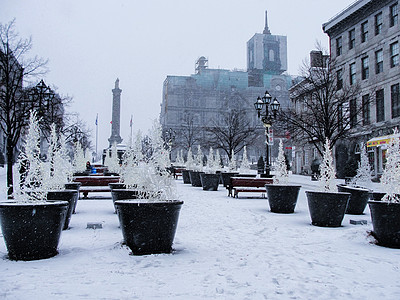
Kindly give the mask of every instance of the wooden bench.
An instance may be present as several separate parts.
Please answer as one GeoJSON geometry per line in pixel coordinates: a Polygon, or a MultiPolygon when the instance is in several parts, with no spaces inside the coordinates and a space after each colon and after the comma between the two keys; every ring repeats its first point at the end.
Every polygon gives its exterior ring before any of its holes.
{"type": "Polygon", "coordinates": [[[75,182],[80,182],[81,184],[79,191],[83,193],[83,198],[86,199],[88,195],[89,192],[111,192],[111,188],[107,185],[110,183],[115,183],[119,182],[120,177],[118,176],[77,176],[73,178],[74,183],[75,182]]]}
{"type": "Polygon", "coordinates": [[[230,175],[221,174],[222,177],[226,177],[222,180],[224,185],[228,191],[228,196],[232,196],[232,185],[231,178],[234,177],[239,177],[252,178],[256,178],[257,175],[255,174],[240,174],[236,172],[231,172],[230,175]]]}
{"type": "Polygon", "coordinates": [[[268,184],[272,184],[274,179],[270,178],[259,178],[237,177],[232,177],[231,180],[231,187],[233,192],[233,196],[234,198],[238,198],[238,194],[241,192],[253,192],[262,193],[263,197],[266,192],[265,185],[268,184]]]}
{"type": "Polygon", "coordinates": [[[174,178],[177,179],[182,176],[182,170],[186,169],[184,168],[174,168],[174,178]]]}

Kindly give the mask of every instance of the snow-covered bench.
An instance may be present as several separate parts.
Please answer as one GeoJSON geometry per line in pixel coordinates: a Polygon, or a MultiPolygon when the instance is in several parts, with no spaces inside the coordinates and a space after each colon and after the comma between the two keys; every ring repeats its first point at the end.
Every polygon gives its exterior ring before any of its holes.
{"type": "Polygon", "coordinates": [[[268,184],[272,184],[274,179],[270,178],[259,178],[237,177],[232,177],[231,180],[231,187],[233,192],[233,196],[234,198],[238,198],[238,194],[241,192],[262,193],[263,198],[266,192],[265,185],[268,184]]]}
{"type": "Polygon", "coordinates": [[[115,183],[119,182],[120,177],[118,176],[77,176],[73,178],[74,183],[75,182],[80,182],[81,184],[79,191],[83,193],[83,198],[87,198],[89,192],[111,192],[111,188],[107,185],[110,183],[115,183]]]}

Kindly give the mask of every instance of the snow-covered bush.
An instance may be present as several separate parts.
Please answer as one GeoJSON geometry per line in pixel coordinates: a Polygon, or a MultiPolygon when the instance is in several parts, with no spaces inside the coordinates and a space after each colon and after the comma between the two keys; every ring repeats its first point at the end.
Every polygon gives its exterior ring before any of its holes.
{"type": "Polygon", "coordinates": [[[273,183],[276,184],[283,184],[287,185],[289,181],[289,178],[288,174],[286,161],[283,148],[283,143],[281,139],[280,138],[278,157],[276,163],[277,163],[276,168],[276,173],[273,179],[273,183]]]}
{"type": "Polygon", "coordinates": [[[169,152],[164,146],[161,125],[155,120],[147,142],[146,147],[152,148],[143,150],[142,145],[143,145],[141,135],[137,136],[136,141],[131,152],[124,156],[123,167],[121,177],[127,188],[133,188],[139,191],[138,199],[159,200],[172,200],[176,199],[176,188],[175,181],[167,170],[170,165],[169,152]],[[147,156],[142,155],[144,150],[147,156]]]}
{"type": "Polygon", "coordinates": [[[19,202],[42,201],[46,200],[47,193],[43,188],[43,165],[40,159],[40,130],[38,121],[36,116],[36,112],[31,111],[30,115],[28,132],[27,133],[25,142],[22,150],[19,155],[17,163],[18,172],[15,173],[16,177],[14,181],[16,184],[14,187],[14,199],[19,202]]]}
{"type": "Polygon", "coordinates": [[[390,141],[388,146],[386,155],[387,161],[381,177],[381,183],[383,190],[386,194],[382,199],[382,201],[394,202],[399,203],[400,201],[400,140],[398,136],[398,130],[397,127],[394,131],[394,137],[390,141]]]}
{"type": "Polygon", "coordinates": [[[79,141],[78,140],[75,144],[73,165],[74,171],[74,172],[79,173],[85,172],[86,170],[86,164],[87,160],[85,158],[84,151],[79,141]]]}
{"type": "Polygon", "coordinates": [[[234,151],[232,148],[231,154],[231,158],[228,165],[228,169],[231,171],[236,171],[237,166],[236,162],[235,153],[234,155],[234,151]]]}
{"type": "Polygon", "coordinates": [[[247,157],[247,150],[246,146],[244,146],[243,151],[243,156],[241,164],[239,169],[240,173],[250,173],[250,164],[247,157]]]}
{"type": "Polygon", "coordinates": [[[367,187],[371,186],[372,182],[371,177],[371,166],[370,166],[368,157],[365,145],[362,142],[360,146],[361,150],[360,157],[360,162],[358,163],[358,167],[356,176],[354,176],[350,182],[351,187],[352,186],[358,186],[367,187]]]}
{"type": "Polygon", "coordinates": [[[330,148],[330,143],[328,139],[327,138],[324,147],[323,159],[320,165],[320,171],[319,186],[318,190],[322,192],[338,192],[335,179],[336,177],[335,166],[334,168],[332,152],[330,148]]]}
{"type": "Polygon", "coordinates": [[[59,139],[57,138],[56,127],[54,123],[51,126],[50,138],[50,142],[48,152],[48,158],[46,162],[43,162],[43,166],[42,170],[43,174],[43,187],[46,191],[53,190],[60,190],[64,188],[66,183],[70,182],[72,178],[73,170],[72,164],[70,163],[67,150],[65,146],[66,144],[64,135],[60,135],[59,139]]]}

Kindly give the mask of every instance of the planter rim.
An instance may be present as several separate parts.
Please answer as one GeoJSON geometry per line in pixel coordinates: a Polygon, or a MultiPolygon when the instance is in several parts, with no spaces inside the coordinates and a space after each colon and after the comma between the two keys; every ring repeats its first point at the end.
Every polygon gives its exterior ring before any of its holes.
{"type": "Polygon", "coordinates": [[[338,194],[351,195],[351,193],[345,192],[334,192],[318,191],[304,191],[307,193],[312,193],[327,194],[338,194]]]}
{"type": "Polygon", "coordinates": [[[182,204],[185,202],[181,200],[169,200],[149,199],[125,199],[123,200],[119,200],[115,201],[115,204],[125,205],[129,204],[148,205],[154,205],[161,206],[167,204],[175,204],[177,205],[182,204]]]}
{"type": "Polygon", "coordinates": [[[291,184],[276,184],[272,183],[274,184],[267,184],[265,185],[266,187],[271,186],[282,186],[297,187],[301,187],[299,188],[303,187],[301,185],[291,184]]]}
{"type": "Polygon", "coordinates": [[[127,192],[132,191],[139,191],[139,189],[132,188],[134,189],[112,189],[112,192],[115,192],[113,191],[117,192],[124,191],[129,191],[127,192]]]}
{"type": "Polygon", "coordinates": [[[392,202],[384,201],[372,200],[368,200],[368,202],[366,203],[376,204],[389,205],[387,206],[392,205],[400,205],[400,202],[392,202]]]}
{"type": "Polygon", "coordinates": [[[357,186],[352,186],[344,184],[338,184],[337,186],[343,187],[349,189],[355,190],[364,191],[372,192],[372,190],[365,187],[357,186]]]}
{"type": "Polygon", "coordinates": [[[12,201],[1,201],[0,203],[0,207],[11,207],[24,206],[28,207],[33,206],[47,206],[45,205],[60,206],[68,205],[70,204],[66,201],[56,200],[36,201],[26,202],[20,202],[14,201],[10,200],[12,201]]]}
{"type": "Polygon", "coordinates": [[[63,189],[59,190],[50,190],[46,192],[50,192],[65,193],[70,193],[74,192],[72,193],[77,193],[78,191],[74,189],[63,189]]]}

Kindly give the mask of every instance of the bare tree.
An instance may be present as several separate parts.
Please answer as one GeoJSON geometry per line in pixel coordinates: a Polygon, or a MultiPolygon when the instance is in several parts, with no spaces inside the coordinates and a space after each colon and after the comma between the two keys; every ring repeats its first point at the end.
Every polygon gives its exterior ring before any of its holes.
{"type": "Polygon", "coordinates": [[[31,58],[26,57],[32,46],[32,42],[31,38],[25,39],[20,38],[15,31],[15,19],[7,24],[0,24],[0,122],[0,126],[6,137],[7,180],[8,194],[12,194],[13,180],[12,166],[14,162],[14,155],[16,147],[21,135],[29,120],[28,115],[32,107],[27,98],[27,93],[23,89],[23,81],[43,74],[47,71],[45,67],[48,61],[37,57],[31,58]]]}
{"type": "Polygon", "coordinates": [[[257,127],[251,125],[251,120],[247,115],[246,111],[241,109],[232,109],[227,112],[222,114],[222,117],[220,122],[213,120],[211,126],[205,127],[207,138],[205,142],[207,144],[215,149],[221,149],[231,158],[232,150],[236,154],[242,150],[247,145],[252,145],[259,136],[259,131],[257,127]]]}
{"type": "Polygon", "coordinates": [[[295,100],[290,109],[281,111],[279,117],[280,121],[288,124],[291,135],[297,139],[312,143],[322,156],[323,150],[323,144],[327,137],[330,140],[332,148],[339,140],[348,137],[354,127],[363,122],[363,118],[359,117],[370,104],[372,100],[372,97],[362,103],[356,102],[359,97],[361,90],[360,85],[356,82],[348,83],[341,69],[336,66],[335,61],[329,59],[329,55],[323,55],[322,51],[315,51],[318,58],[313,61],[304,63],[302,70],[303,79],[292,88],[291,98],[295,100]]]}
{"type": "Polygon", "coordinates": [[[179,141],[183,148],[187,151],[195,145],[200,143],[202,139],[202,131],[200,127],[196,125],[194,121],[194,117],[191,113],[185,116],[186,117],[182,120],[182,124],[180,127],[177,131],[176,135],[176,139],[179,140],[179,141]]]}
{"type": "Polygon", "coordinates": [[[91,133],[90,129],[88,129],[87,125],[84,121],[80,119],[77,113],[72,113],[74,114],[69,114],[64,116],[64,121],[65,123],[63,129],[62,127],[62,132],[66,138],[66,142],[69,146],[72,150],[74,146],[78,141],[79,142],[86,154],[93,148],[91,140],[91,133]]]}

